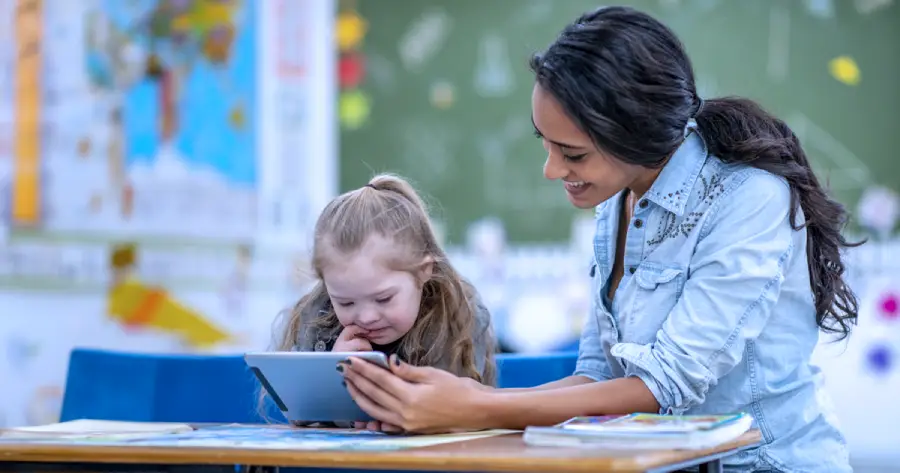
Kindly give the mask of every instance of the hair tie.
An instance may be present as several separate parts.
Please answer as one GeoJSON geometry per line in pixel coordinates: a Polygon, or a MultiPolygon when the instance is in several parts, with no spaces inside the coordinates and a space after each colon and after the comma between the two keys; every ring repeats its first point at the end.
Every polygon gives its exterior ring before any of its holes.
{"type": "Polygon", "coordinates": [[[373,184],[369,183],[364,186],[364,187],[368,187],[373,189],[378,190],[373,184]]]}
{"type": "Polygon", "coordinates": [[[705,102],[702,98],[698,97],[699,103],[699,104],[696,110],[693,115],[693,117],[698,117],[701,112],[705,104],[705,102]]]}

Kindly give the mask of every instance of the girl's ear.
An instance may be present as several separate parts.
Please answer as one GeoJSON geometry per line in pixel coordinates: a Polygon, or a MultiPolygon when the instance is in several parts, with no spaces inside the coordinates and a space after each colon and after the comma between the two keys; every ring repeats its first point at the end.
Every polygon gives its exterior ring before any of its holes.
{"type": "Polygon", "coordinates": [[[427,256],[423,261],[420,267],[419,272],[419,279],[422,285],[423,284],[428,281],[432,278],[434,265],[434,260],[432,256],[427,256]]]}

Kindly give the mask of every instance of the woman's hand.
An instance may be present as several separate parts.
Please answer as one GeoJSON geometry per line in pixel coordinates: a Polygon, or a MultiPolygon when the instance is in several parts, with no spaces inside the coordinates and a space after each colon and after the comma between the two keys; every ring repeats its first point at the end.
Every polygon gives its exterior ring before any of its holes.
{"type": "Polygon", "coordinates": [[[372,351],[373,349],[370,342],[361,336],[367,332],[355,325],[347,325],[340,333],[331,351],[334,352],[353,352],[372,351]]]}
{"type": "Polygon", "coordinates": [[[344,365],[343,373],[351,396],[362,410],[382,422],[382,431],[385,425],[398,427],[404,431],[418,433],[441,433],[490,427],[483,417],[485,412],[477,408],[478,400],[489,394],[490,388],[486,389],[469,378],[461,378],[443,370],[427,367],[415,367],[401,362],[392,354],[389,371],[361,359],[352,357],[344,365]]]}

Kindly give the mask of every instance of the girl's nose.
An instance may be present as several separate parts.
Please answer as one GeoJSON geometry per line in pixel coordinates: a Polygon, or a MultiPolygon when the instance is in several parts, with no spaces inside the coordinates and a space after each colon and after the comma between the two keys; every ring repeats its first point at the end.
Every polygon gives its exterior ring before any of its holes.
{"type": "Polygon", "coordinates": [[[379,315],[375,307],[367,306],[362,308],[357,312],[355,324],[364,327],[378,321],[379,315]]]}

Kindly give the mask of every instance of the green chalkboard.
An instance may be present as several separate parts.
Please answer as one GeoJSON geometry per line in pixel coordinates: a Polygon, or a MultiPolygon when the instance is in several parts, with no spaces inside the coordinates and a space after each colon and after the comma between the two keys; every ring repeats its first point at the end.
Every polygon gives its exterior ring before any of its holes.
{"type": "MultiPolygon", "coordinates": [[[[512,0],[382,0],[356,2],[357,11],[369,24],[362,49],[366,57],[366,76],[360,88],[371,98],[371,115],[361,127],[341,130],[340,188],[344,190],[360,187],[373,172],[394,171],[409,177],[434,203],[436,217],[445,222],[449,242],[460,243],[467,225],[482,217],[501,217],[512,241],[548,241],[568,239],[573,211],[558,182],[547,182],[542,177],[543,149],[532,136],[530,101],[532,79],[526,65],[530,53],[547,45],[565,24],[598,4],[590,1],[512,0]]],[[[754,98],[791,123],[805,144],[821,175],[829,180],[837,197],[852,206],[863,188],[874,183],[900,188],[897,151],[900,147],[900,8],[892,2],[873,0],[651,0],[623,2],[655,14],[679,33],[693,59],[702,97],[737,94],[754,98]],[[851,58],[862,73],[855,86],[840,81],[829,72],[833,59],[844,56],[851,58]]]]}

